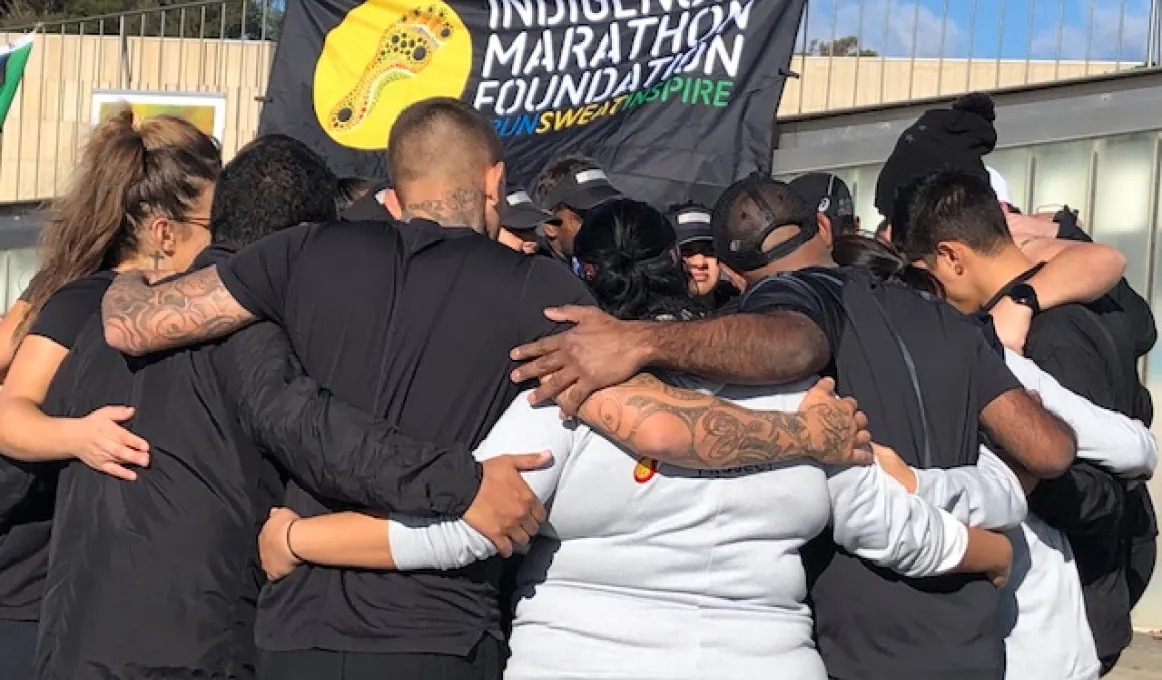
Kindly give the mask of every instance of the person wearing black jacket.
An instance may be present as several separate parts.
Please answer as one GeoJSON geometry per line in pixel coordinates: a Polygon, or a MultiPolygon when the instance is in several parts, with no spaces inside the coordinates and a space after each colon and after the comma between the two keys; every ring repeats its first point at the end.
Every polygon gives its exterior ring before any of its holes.
{"type": "MultiPolygon", "coordinates": [[[[1068,304],[1041,311],[1034,290],[1026,283],[1042,266],[1031,261],[1014,242],[995,194],[987,182],[963,172],[941,171],[917,180],[902,190],[892,222],[908,225],[902,247],[905,256],[924,263],[944,286],[948,300],[964,313],[988,313],[1003,297],[1030,308],[1033,314],[1024,354],[1069,389],[1099,406],[1133,416],[1138,400],[1138,384],[1133,372],[1126,372],[1115,340],[1096,313],[1079,304],[1068,304]]],[[[1104,673],[1109,671],[1132,637],[1123,529],[1127,504],[1127,488],[1113,474],[1091,463],[1076,460],[1068,472],[1060,478],[1039,483],[1029,499],[1030,511],[1067,535],[1073,548],[1085,598],[1087,615],[1104,673]]]]}
{"type": "MultiPolygon", "coordinates": [[[[189,677],[246,678],[254,675],[253,622],[261,575],[253,541],[271,506],[281,502],[283,473],[328,496],[384,510],[408,507],[425,514],[463,514],[475,496],[480,475],[463,449],[418,444],[327,396],[303,377],[289,387],[284,376],[289,347],[277,325],[258,325],[221,343],[161,356],[126,360],[105,344],[100,319],[94,315],[53,384],[49,405],[61,416],[88,413],[92,404],[125,403],[137,408],[131,428],[150,442],[151,463],[131,483],[118,480],[77,463],[66,466],[61,475],[38,649],[37,677],[45,680],[103,678],[144,679],[170,677],[177,671],[189,677]]],[[[214,244],[199,256],[194,268],[225,262],[235,249],[299,222],[335,218],[335,180],[320,157],[289,137],[266,137],[245,148],[223,172],[210,218],[214,244]]]]}

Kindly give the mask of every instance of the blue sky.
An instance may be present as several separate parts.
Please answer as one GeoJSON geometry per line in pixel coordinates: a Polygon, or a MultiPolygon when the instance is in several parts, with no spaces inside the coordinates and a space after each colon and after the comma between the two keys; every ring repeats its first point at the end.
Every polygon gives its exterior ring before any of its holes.
{"type": "Polygon", "coordinates": [[[1039,58],[1084,59],[1101,60],[1119,59],[1125,61],[1143,61],[1145,56],[1149,14],[1149,0],[809,0],[808,37],[830,41],[833,31],[836,37],[862,34],[862,45],[890,56],[911,56],[914,42],[916,56],[963,58],[971,53],[974,58],[1039,58]]]}

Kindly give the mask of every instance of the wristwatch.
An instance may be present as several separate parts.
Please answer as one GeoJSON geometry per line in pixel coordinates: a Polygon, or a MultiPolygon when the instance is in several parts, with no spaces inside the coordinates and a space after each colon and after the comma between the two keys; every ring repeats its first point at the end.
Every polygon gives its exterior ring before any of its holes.
{"type": "Polygon", "coordinates": [[[1007,295],[1013,302],[1030,308],[1034,316],[1041,312],[1041,307],[1035,290],[1030,284],[1022,282],[1017,284],[1011,288],[1007,295]]]}

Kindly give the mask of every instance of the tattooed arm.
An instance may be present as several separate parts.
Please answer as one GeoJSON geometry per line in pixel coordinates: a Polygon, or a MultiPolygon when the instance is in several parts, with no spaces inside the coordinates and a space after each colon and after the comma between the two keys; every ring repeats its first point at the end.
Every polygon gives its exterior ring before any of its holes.
{"type": "MultiPolygon", "coordinates": [[[[714,397],[665,386],[653,376],[639,376],[630,383],[600,394],[585,407],[608,424],[601,428],[611,439],[641,455],[656,446],[660,455],[675,450],[678,455],[658,458],[686,467],[721,469],[807,457],[825,459],[844,447],[840,424],[854,420],[852,403],[833,397],[830,381],[822,381],[804,400],[799,414],[751,412],[714,397]],[[641,436],[642,427],[651,424],[682,431],[673,441],[641,436]]],[[[272,579],[284,577],[300,563],[300,557],[312,563],[330,566],[404,570],[460,568],[498,552],[488,539],[461,520],[444,521],[395,515],[385,519],[350,512],[300,519],[291,512],[279,510],[259,537],[264,567],[272,579]]],[[[521,474],[540,500],[548,505],[555,493],[569,459],[585,447],[589,434],[572,430],[557,419],[555,409],[534,407],[524,397],[515,400],[473,455],[487,461],[515,445],[552,452],[551,465],[521,474]]]]}
{"type": "Polygon", "coordinates": [[[242,306],[225,287],[216,267],[212,267],[152,286],[141,272],[127,272],[118,276],[105,293],[102,304],[102,313],[106,343],[129,355],[137,356],[222,337],[255,321],[257,317],[242,306]]]}
{"type": "Polygon", "coordinates": [[[854,401],[835,398],[833,380],[823,380],[813,387],[797,412],[752,411],[715,397],[673,387],[648,374],[642,374],[621,385],[601,390],[584,403],[579,414],[586,423],[637,455],[692,469],[726,469],[805,458],[841,465],[870,462],[871,456],[867,449],[866,418],[857,413],[854,401]]]}
{"type": "Polygon", "coordinates": [[[286,298],[295,270],[326,265],[300,260],[308,242],[327,231],[317,224],[304,224],[279,231],[244,248],[224,263],[150,286],[138,271],[120,275],[106,292],[102,306],[105,335],[109,345],[123,352],[136,356],[222,337],[261,318],[283,324],[286,298]]]}

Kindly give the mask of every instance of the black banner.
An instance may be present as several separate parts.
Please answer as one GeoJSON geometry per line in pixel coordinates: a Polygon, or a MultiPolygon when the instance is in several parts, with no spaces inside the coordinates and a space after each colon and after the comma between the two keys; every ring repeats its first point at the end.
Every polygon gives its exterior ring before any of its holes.
{"type": "Polygon", "coordinates": [[[260,126],[261,133],[284,133],[304,141],[328,158],[338,174],[385,178],[382,153],[390,127],[401,110],[414,101],[433,96],[455,96],[469,102],[490,118],[506,144],[510,186],[526,186],[549,161],[570,152],[595,157],[625,193],[658,204],[694,199],[711,202],[727,184],[769,163],[775,116],[806,0],[367,0],[290,0],[260,126]]]}

